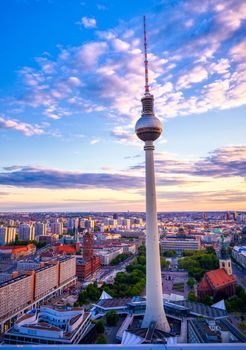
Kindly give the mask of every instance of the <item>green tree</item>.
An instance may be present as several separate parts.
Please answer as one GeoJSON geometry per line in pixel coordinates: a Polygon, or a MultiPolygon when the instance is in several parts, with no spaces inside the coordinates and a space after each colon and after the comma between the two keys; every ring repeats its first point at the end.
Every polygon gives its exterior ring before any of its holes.
{"type": "Polygon", "coordinates": [[[183,256],[191,256],[195,253],[191,250],[184,250],[183,252],[183,256]]]}
{"type": "Polygon", "coordinates": [[[144,255],[145,257],[146,253],[146,247],[143,245],[142,245],[138,247],[138,255],[144,255]]]}
{"type": "Polygon", "coordinates": [[[117,265],[121,262],[122,262],[128,258],[129,256],[129,254],[123,253],[121,254],[120,254],[111,261],[110,265],[117,265]]]}
{"type": "Polygon", "coordinates": [[[199,281],[202,277],[206,271],[212,270],[218,268],[219,264],[219,261],[215,253],[208,253],[205,251],[194,251],[192,256],[187,256],[182,259],[179,259],[178,264],[179,268],[188,270],[189,275],[199,281]]]}
{"type": "Polygon", "coordinates": [[[168,257],[172,257],[176,256],[176,254],[175,250],[168,250],[164,252],[163,255],[163,256],[168,257]]]}
{"type": "Polygon", "coordinates": [[[96,344],[107,344],[107,340],[104,334],[100,334],[97,339],[96,344]]]}
{"type": "Polygon", "coordinates": [[[101,318],[101,320],[95,322],[97,333],[102,334],[104,333],[104,322],[101,318]]]}
{"type": "Polygon", "coordinates": [[[193,292],[195,291],[190,291],[188,294],[188,300],[191,301],[197,301],[198,299],[195,293],[193,292]]]}
{"type": "Polygon", "coordinates": [[[146,265],[146,257],[143,255],[141,255],[137,257],[137,263],[141,265],[146,265]]]}
{"type": "Polygon", "coordinates": [[[208,295],[204,298],[203,303],[210,306],[213,304],[213,298],[210,296],[208,295]]]}
{"type": "Polygon", "coordinates": [[[206,253],[216,255],[216,253],[215,249],[211,246],[210,246],[206,248],[206,253]]]}
{"type": "Polygon", "coordinates": [[[119,319],[119,317],[115,310],[113,310],[106,313],[106,321],[108,326],[115,326],[117,323],[119,319]]]}
{"type": "Polygon", "coordinates": [[[88,302],[88,298],[87,293],[86,291],[83,291],[79,293],[78,298],[78,304],[81,305],[86,304],[88,302]]]}
{"type": "Polygon", "coordinates": [[[23,246],[29,244],[34,244],[38,249],[43,247],[48,243],[44,242],[39,242],[35,240],[22,240],[16,239],[15,241],[8,244],[6,245],[13,246],[19,246],[17,245],[23,246]]]}
{"type": "Polygon", "coordinates": [[[187,283],[190,288],[193,288],[195,284],[195,282],[193,278],[191,277],[189,277],[187,283]]]}
{"type": "Polygon", "coordinates": [[[161,267],[165,269],[169,267],[170,263],[168,260],[166,260],[162,255],[160,258],[161,263],[161,267]]]}
{"type": "Polygon", "coordinates": [[[100,291],[97,287],[97,284],[95,283],[91,284],[90,284],[86,287],[86,291],[88,298],[92,301],[97,301],[99,299],[100,295],[100,291]]]}

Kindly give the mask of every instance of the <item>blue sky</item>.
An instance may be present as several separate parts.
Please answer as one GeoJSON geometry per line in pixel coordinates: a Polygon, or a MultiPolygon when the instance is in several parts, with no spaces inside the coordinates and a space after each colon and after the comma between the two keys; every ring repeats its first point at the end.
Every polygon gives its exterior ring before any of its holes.
{"type": "Polygon", "coordinates": [[[144,147],[134,134],[134,125],[140,114],[144,82],[143,55],[143,15],[147,15],[150,80],[151,90],[155,96],[156,115],[161,118],[164,128],[163,136],[156,144],[158,210],[244,210],[246,202],[245,194],[246,152],[245,138],[246,130],[245,114],[246,108],[246,6],[244,1],[238,0],[198,2],[194,0],[156,1],[133,1],[11,0],[0,4],[0,43],[1,47],[0,82],[0,210],[144,210],[143,176],[144,147]]]}

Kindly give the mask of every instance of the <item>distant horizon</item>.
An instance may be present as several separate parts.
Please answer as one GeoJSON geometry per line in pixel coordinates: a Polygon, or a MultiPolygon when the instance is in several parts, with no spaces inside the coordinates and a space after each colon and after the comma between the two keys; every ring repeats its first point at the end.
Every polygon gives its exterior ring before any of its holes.
{"type": "MultiPolygon", "coordinates": [[[[34,213],[47,214],[54,214],[52,213],[61,214],[101,214],[99,213],[106,214],[134,214],[134,213],[145,214],[145,211],[5,211],[1,211],[0,214],[13,214],[11,213],[20,214],[30,214],[34,213]]],[[[246,214],[246,210],[226,210],[220,211],[216,210],[214,211],[157,211],[157,214],[168,213],[220,213],[235,212],[243,214],[246,214]]]]}

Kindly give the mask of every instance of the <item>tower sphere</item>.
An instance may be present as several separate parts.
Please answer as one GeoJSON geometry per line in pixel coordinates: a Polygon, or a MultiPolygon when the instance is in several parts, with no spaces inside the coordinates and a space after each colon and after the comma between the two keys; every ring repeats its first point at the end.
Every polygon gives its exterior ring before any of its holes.
{"type": "Polygon", "coordinates": [[[153,115],[151,114],[143,114],[137,122],[135,127],[135,131],[138,137],[143,141],[154,141],[159,138],[162,132],[162,125],[159,119],[153,115]]]}
{"type": "Polygon", "coordinates": [[[135,127],[135,131],[138,137],[143,141],[154,141],[159,138],[162,132],[162,125],[160,121],[154,114],[154,96],[148,93],[141,99],[142,105],[142,115],[138,121],[137,122],[135,127]]]}

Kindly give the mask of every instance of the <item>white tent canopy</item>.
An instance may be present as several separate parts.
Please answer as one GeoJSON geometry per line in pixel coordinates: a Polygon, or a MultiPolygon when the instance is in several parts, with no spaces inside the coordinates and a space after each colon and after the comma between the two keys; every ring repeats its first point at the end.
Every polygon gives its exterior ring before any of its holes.
{"type": "Polygon", "coordinates": [[[100,297],[100,300],[105,299],[103,300],[108,299],[112,299],[112,298],[107,292],[103,291],[100,297]]]}
{"type": "Polygon", "coordinates": [[[224,300],[223,299],[218,302],[212,305],[212,307],[223,310],[226,310],[226,308],[224,300]]]}

